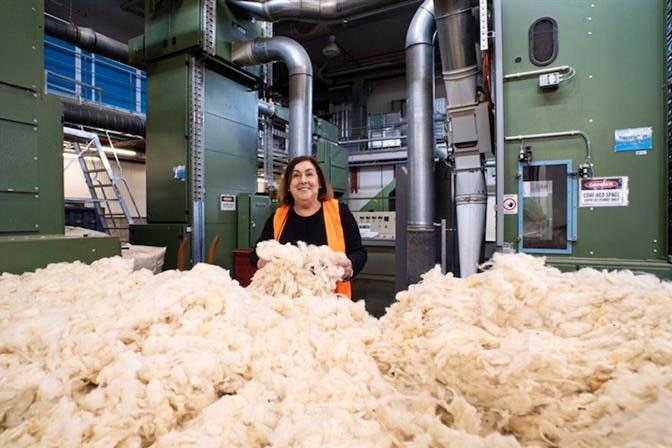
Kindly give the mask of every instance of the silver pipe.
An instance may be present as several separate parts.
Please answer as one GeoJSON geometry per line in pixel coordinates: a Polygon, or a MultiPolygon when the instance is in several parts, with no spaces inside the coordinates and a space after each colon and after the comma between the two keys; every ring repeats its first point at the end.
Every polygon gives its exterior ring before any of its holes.
{"type": "Polygon", "coordinates": [[[574,69],[572,67],[567,65],[556,67],[550,67],[542,69],[535,70],[523,72],[509,74],[504,76],[504,80],[511,80],[531,76],[549,73],[558,72],[570,72],[574,69]]]}
{"type": "Polygon", "coordinates": [[[366,1],[358,0],[228,0],[229,3],[237,6],[257,18],[266,21],[273,21],[295,19],[293,20],[324,22],[329,21],[339,22],[352,20],[418,3],[418,0],[370,0],[366,1]]]}
{"type": "Polygon", "coordinates": [[[407,138],[409,175],[409,204],[408,227],[430,228],[434,220],[434,191],[432,183],[434,143],[433,117],[434,83],[434,39],[436,28],[433,0],[425,0],[416,12],[411,22],[406,35],[406,71],[408,134],[407,138]]]}
{"type": "Polygon", "coordinates": [[[572,130],[566,131],[520,135],[504,137],[506,141],[520,141],[538,139],[549,139],[565,137],[580,136],[584,141],[587,151],[586,158],[588,161],[592,161],[592,145],[589,136],[585,132],[578,130],[572,130]]]}
{"type": "Polygon", "coordinates": [[[312,66],[309,56],[303,47],[295,41],[285,37],[279,36],[271,38],[260,38],[250,41],[233,43],[232,56],[232,62],[242,66],[256,65],[281,60],[287,65],[289,73],[289,158],[306,155],[312,155],[312,66]]]}
{"type": "Polygon", "coordinates": [[[264,101],[258,101],[258,109],[259,113],[268,117],[273,117],[276,113],[276,108],[274,104],[268,103],[264,101]]]}
{"type": "Polygon", "coordinates": [[[503,57],[502,0],[494,0],[493,6],[495,41],[495,117],[496,151],[496,202],[497,206],[496,221],[496,246],[501,249],[504,244],[504,222],[503,207],[504,185],[504,111],[503,88],[503,57]]]}
{"type": "Polygon", "coordinates": [[[441,56],[442,70],[448,103],[448,107],[452,108],[476,102],[476,75],[478,71],[475,47],[478,36],[476,22],[472,14],[472,9],[477,6],[477,0],[434,0],[437,32],[441,56]]]}
{"type": "Polygon", "coordinates": [[[44,21],[45,33],[73,44],[83,49],[112,59],[128,65],[128,45],[96,32],[93,29],[79,26],[48,14],[44,14],[44,21]]]}

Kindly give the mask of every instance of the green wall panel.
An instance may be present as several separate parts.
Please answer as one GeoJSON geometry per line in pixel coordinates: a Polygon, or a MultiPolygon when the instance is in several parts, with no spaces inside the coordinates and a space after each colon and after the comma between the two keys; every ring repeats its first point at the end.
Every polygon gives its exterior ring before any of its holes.
{"type": "Polygon", "coordinates": [[[174,178],[173,167],[184,166],[188,177],[189,166],[188,161],[187,121],[188,117],[189,80],[188,56],[180,55],[172,58],[153,63],[148,68],[147,105],[148,103],[146,136],[147,144],[147,196],[148,218],[153,222],[187,222],[189,208],[188,181],[174,178]]]}
{"type": "Polygon", "coordinates": [[[2,0],[0,4],[3,10],[0,16],[0,26],[2,41],[0,48],[0,80],[5,83],[26,88],[35,91],[41,91],[43,87],[44,66],[43,61],[43,27],[43,0],[2,0]]]}
{"type": "MultiPolygon", "coordinates": [[[[504,74],[540,69],[530,62],[528,55],[528,28],[538,17],[553,17],[558,23],[559,56],[548,67],[568,65],[576,69],[576,76],[553,90],[540,90],[537,77],[506,81],[504,89],[506,135],[554,132],[578,129],[587,133],[592,141],[595,176],[629,176],[629,207],[593,208],[578,208],[578,240],[574,246],[572,256],[653,260],[666,258],[666,187],[667,179],[663,88],[664,84],[664,5],[662,0],[646,0],[633,2],[600,0],[561,2],[550,0],[510,0],[503,2],[504,74]],[[615,153],[613,147],[615,129],[643,127],[653,126],[653,148],[644,155],[637,155],[633,152],[615,153]]],[[[570,138],[553,141],[528,141],[535,161],[572,159],[575,169],[585,156],[585,147],[581,139],[570,138]]],[[[517,193],[517,155],[521,144],[517,142],[505,144],[505,193],[517,193]]],[[[518,233],[516,215],[506,215],[505,220],[505,240],[514,244],[518,233]]]]}

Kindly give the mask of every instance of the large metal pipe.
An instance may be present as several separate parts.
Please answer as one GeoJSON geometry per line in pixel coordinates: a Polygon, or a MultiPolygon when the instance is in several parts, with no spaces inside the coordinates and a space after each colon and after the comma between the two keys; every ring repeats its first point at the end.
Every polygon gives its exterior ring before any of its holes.
{"type": "Polygon", "coordinates": [[[293,20],[323,22],[351,20],[417,3],[419,0],[370,0],[366,1],[358,0],[228,0],[229,3],[238,6],[257,18],[266,21],[293,20]]]}
{"type": "Polygon", "coordinates": [[[64,121],[68,123],[101,128],[136,135],[145,135],[145,120],[142,116],[87,104],[83,104],[60,97],[64,107],[64,121]]]}
{"type": "Polygon", "coordinates": [[[440,48],[443,78],[447,97],[447,114],[449,122],[449,140],[455,155],[455,197],[458,227],[460,268],[460,273],[463,278],[477,272],[478,263],[485,225],[485,211],[487,194],[481,158],[483,154],[491,153],[487,110],[480,104],[476,89],[476,80],[478,69],[475,46],[477,41],[477,25],[472,11],[477,5],[477,0],[434,0],[438,39],[440,48]]]}
{"type": "Polygon", "coordinates": [[[405,45],[408,130],[409,204],[407,231],[408,250],[407,255],[407,278],[410,283],[416,283],[422,274],[433,267],[435,263],[435,242],[433,225],[434,217],[433,161],[434,151],[433,109],[434,91],[434,48],[435,24],[433,0],[425,0],[416,12],[408,28],[405,45]]]}
{"type": "Polygon", "coordinates": [[[52,36],[73,44],[83,49],[109,58],[123,63],[128,65],[128,45],[96,32],[92,28],[82,27],[47,14],[45,14],[44,19],[45,33],[52,36]]]}
{"type": "Polygon", "coordinates": [[[312,155],[312,66],[309,56],[303,47],[294,40],[284,37],[274,37],[272,38],[262,38],[233,44],[232,61],[237,64],[243,66],[256,65],[281,60],[287,65],[289,72],[289,153],[290,158],[306,155],[312,155]]]}
{"type": "Polygon", "coordinates": [[[408,153],[410,193],[409,226],[431,227],[433,223],[433,191],[432,182],[434,139],[433,125],[434,47],[433,43],[435,30],[433,0],[425,0],[415,13],[406,35],[406,75],[408,130],[408,153]]]}
{"type": "Polygon", "coordinates": [[[477,6],[477,0],[434,0],[437,34],[440,50],[443,76],[449,109],[475,103],[476,93],[476,76],[478,70],[475,46],[477,39],[477,31],[476,22],[472,14],[472,9],[477,6]]]}

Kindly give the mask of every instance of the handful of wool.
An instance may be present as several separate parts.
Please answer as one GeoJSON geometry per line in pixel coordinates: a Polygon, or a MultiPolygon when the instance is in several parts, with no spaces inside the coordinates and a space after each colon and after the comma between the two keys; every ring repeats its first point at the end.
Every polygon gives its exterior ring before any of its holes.
{"type": "Polygon", "coordinates": [[[327,296],[333,294],[336,282],[342,278],[344,271],[342,263],[348,259],[344,253],[334,251],[326,245],[321,246],[309,245],[300,241],[296,245],[288,244],[282,244],[275,240],[259,242],[256,249],[258,256],[268,262],[264,267],[256,272],[249,287],[250,291],[256,294],[268,295],[276,297],[283,296],[295,298],[303,296],[327,296]]]}

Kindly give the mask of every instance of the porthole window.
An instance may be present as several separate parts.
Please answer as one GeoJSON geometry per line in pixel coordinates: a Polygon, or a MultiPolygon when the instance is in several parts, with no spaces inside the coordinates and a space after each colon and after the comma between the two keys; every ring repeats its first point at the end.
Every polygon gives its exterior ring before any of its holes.
{"type": "Polygon", "coordinates": [[[557,22],[552,18],[548,17],[544,17],[536,20],[529,28],[529,56],[532,63],[538,66],[544,66],[549,64],[556,59],[558,52],[558,29],[557,22]]]}

